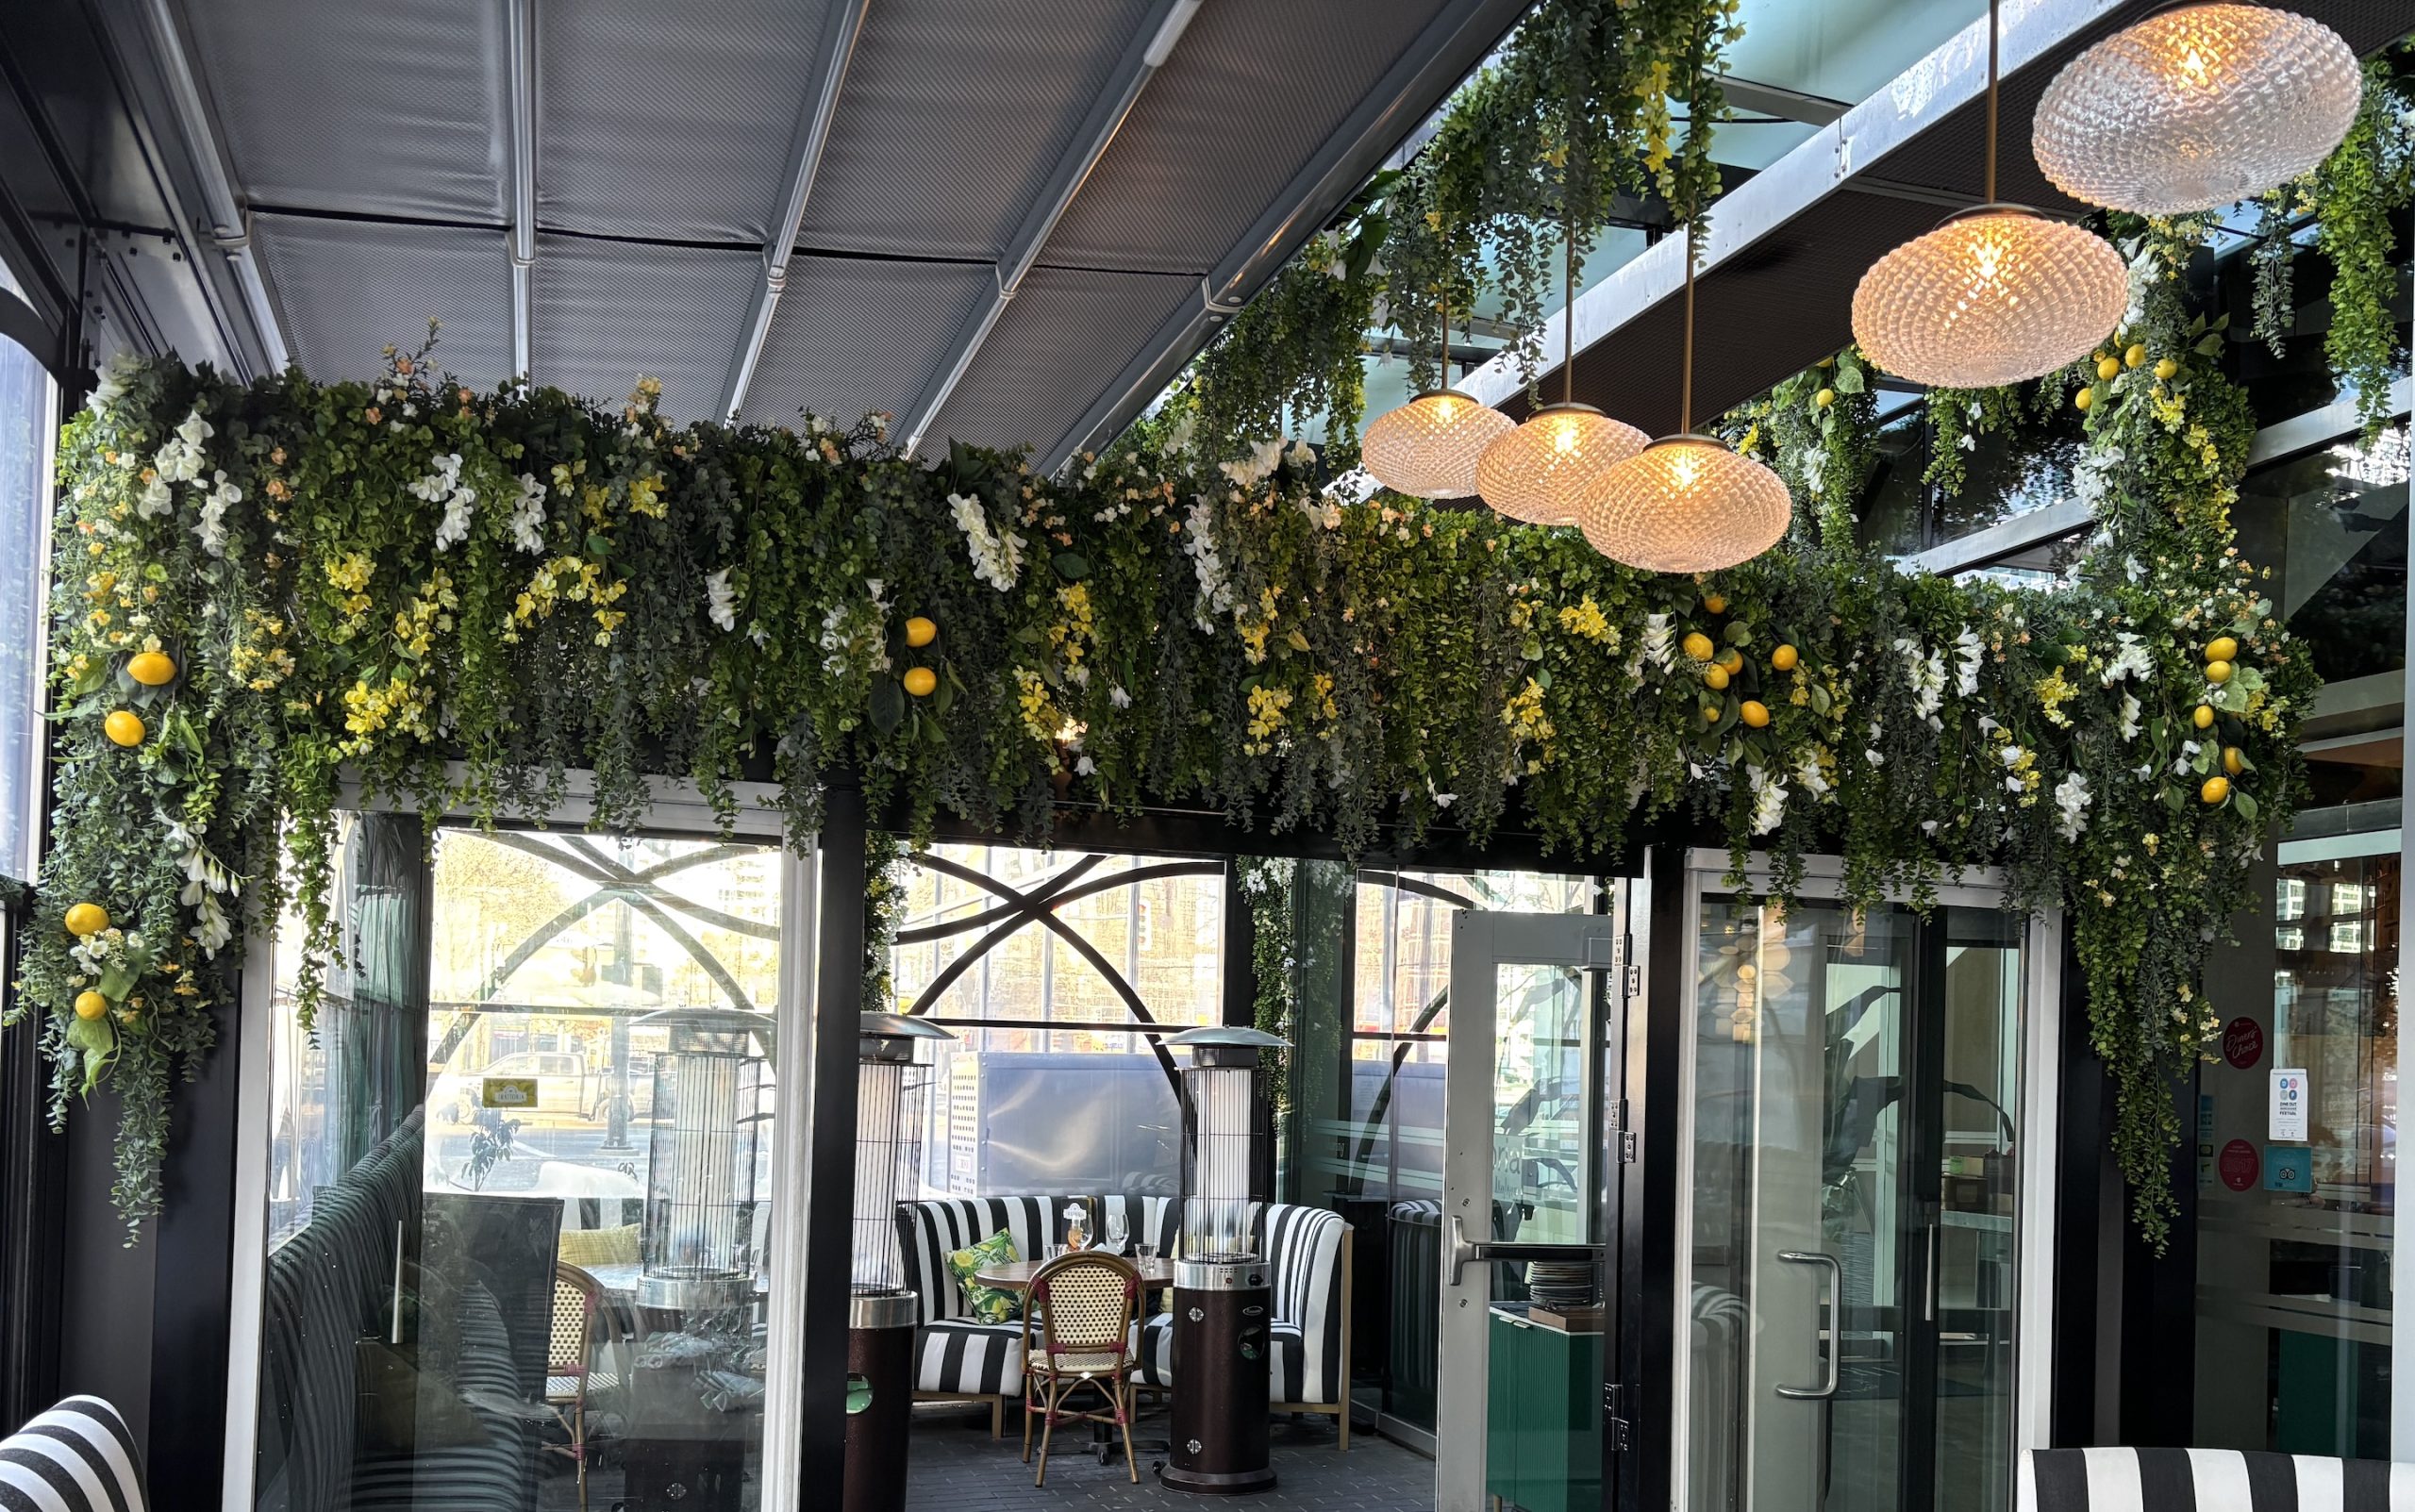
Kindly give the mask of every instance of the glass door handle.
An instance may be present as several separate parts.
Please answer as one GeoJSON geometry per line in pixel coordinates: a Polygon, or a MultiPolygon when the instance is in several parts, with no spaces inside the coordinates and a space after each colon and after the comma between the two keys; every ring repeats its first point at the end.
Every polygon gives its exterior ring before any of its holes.
{"type": "Polygon", "coordinates": [[[1827,1400],[1835,1397],[1840,1383],[1840,1336],[1837,1325],[1838,1303],[1841,1290],[1841,1266],[1837,1257],[1824,1252],[1779,1251],[1774,1257],[1782,1262],[1824,1267],[1827,1273],[1827,1310],[1829,1319],[1824,1380],[1817,1387],[1775,1386],[1776,1395],[1792,1400],[1827,1400]]]}
{"type": "Polygon", "coordinates": [[[1450,1268],[1450,1285],[1460,1285],[1462,1268],[1469,1263],[1593,1259],[1606,1253],[1606,1244],[1521,1243],[1510,1241],[1473,1241],[1467,1238],[1461,1220],[1454,1214],[1449,1221],[1443,1257],[1450,1268]]]}

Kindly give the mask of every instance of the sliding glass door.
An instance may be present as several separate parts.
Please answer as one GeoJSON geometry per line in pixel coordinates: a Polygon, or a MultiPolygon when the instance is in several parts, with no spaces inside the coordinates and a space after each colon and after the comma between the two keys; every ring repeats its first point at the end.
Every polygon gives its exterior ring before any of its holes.
{"type": "Polygon", "coordinates": [[[1956,889],[1924,914],[1898,905],[1857,911],[1814,895],[1786,908],[1720,886],[1724,856],[1695,877],[1687,913],[1693,942],[1687,1044],[1690,1129],[1679,1175],[1690,1307],[1682,1334],[1677,1478],[1681,1506],[1723,1512],[1976,1512],[2007,1507],[2025,1376],[2019,1369],[2024,1181],[2039,1160],[2023,1133],[2048,1125],[2024,1107],[2025,1044],[2041,1005],[2031,979],[2040,948],[2032,922],[2003,912],[1988,892],[1956,889]]]}

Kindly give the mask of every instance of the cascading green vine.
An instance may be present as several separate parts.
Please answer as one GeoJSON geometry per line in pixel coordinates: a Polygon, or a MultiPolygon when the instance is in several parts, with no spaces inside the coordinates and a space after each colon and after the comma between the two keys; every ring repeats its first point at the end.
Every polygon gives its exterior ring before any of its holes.
{"type": "MultiPolygon", "coordinates": [[[[2148,365],[2111,384],[2091,423],[2130,459],[2105,485],[2124,546],[2061,593],[1900,576],[1833,540],[1807,540],[1705,579],[1641,574],[1605,561],[1575,535],[1386,497],[1346,507],[1312,488],[1313,457],[1272,443],[1196,472],[1146,437],[1051,482],[1009,456],[955,447],[936,469],[897,457],[875,428],[670,426],[647,387],[608,410],[549,390],[475,393],[404,353],[376,382],[319,384],[296,373],[245,386],[169,361],[119,364],[62,438],[54,595],[58,806],[33,909],[22,998],[54,1059],[57,1112],[103,1081],[122,1094],[118,1201],[135,1222],[156,1209],[173,1072],[194,1067],[231,1005],[244,926],[293,901],[319,960],[336,946],[325,918],[340,778],[408,806],[498,818],[544,812],[574,768],[592,771],[599,827],[641,824],[653,774],[685,775],[734,816],[734,781],[768,758],[795,838],[818,823],[821,773],[847,768],[911,839],[946,812],[1000,833],[1042,839],[1057,808],[1179,801],[1274,828],[1314,824],[1353,851],[1448,821],[1479,841],[1511,819],[1579,860],[1613,848],[1641,822],[1700,816],[1796,876],[1807,851],[1841,851],[1853,900],[1924,889],[1960,866],[2006,864],[2023,901],[2070,906],[2110,1062],[2147,1074],[2193,1055],[2204,1022],[2191,945],[2239,903],[2240,860],[2294,801],[2297,721],[2315,680],[2227,546],[2223,506],[2245,450],[2223,410],[2210,361],[2189,347],[2168,384],[2148,365]],[[2210,687],[2202,653],[2221,634],[2239,640],[2231,680],[2210,687]],[[2228,791],[2206,789],[2205,767],[2237,751],[2228,791]]],[[[2146,1217],[2164,1200],[2150,1139],[2124,1146],[2146,1217]]],[[[1804,445],[1857,446],[1812,423],[1804,445]]]]}
{"type": "Polygon", "coordinates": [[[1974,390],[1932,389],[1924,399],[1930,434],[1930,456],[1922,481],[1937,489],[1949,499],[1959,493],[1967,478],[1968,460],[1982,437],[2011,432],[2021,425],[2024,407],[2022,389],[2018,385],[1974,390]]]}
{"type": "MultiPolygon", "coordinates": [[[[1296,989],[1292,886],[1297,863],[1288,858],[1246,857],[1234,862],[1249,913],[1254,988],[1253,1027],[1284,1039],[1288,1047],[1295,1029],[1296,989]]],[[[1280,1120],[1290,1108],[1289,1049],[1267,1052],[1263,1059],[1274,1116],[1280,1120]]]]}
{"type": "Polygon", "coordinates": [[[906,845],[899,837],[876,829],[867,835],[862,1010],[877,1012],[903,1012],[897,1002],[893,980],[893,952],[906,901],[906,845]]]}
{"type": "Polygon", "coordinates": [[[1857,510],[1877,455],[1877,411],[1867,365],[1857,348],[1850,347],[1779,384],[1766,396],[1731,414],[1721,426],[1739,450],[1775,468],[1796,500],[1811,507],[1798,513],[1797,533],[1811,528],[1819,544],[1835,554],[1854,551],[1857,510]]]}

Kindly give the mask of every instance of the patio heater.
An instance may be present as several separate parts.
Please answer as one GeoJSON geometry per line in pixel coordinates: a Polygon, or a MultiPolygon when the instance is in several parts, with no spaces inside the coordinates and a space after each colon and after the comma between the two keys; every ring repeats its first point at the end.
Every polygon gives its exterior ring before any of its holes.
{"type": "Polygon", "coordinates": [[[954,1038],[948,1032],[917,1018],[867,1010],[860,1020],[848,1355],[848,1371],[869,1387],[869,1401],[846,1420],[843,1512],[902,1512],[906,1500],[918,1298],[905,1272],[896,1205],[914,1196],[920,1162],[919,1105],[926,1069],[914,1064],[916,1041],[954,1038]]]}
{"type": "Polygon", "coordinates": [[[669,1044],[654,1066],[652,1121],[637,1291],[640,1307],[686,1314],[752,1307],[756,1291],[755,1205],[766,1059],[758,1047],[768,1024],[765,1016],[733,1009],[673,1009],[643,1015],[634,1026],[667,1028],[669,1044]]]}
{"type": "Polygon", "coordinates": [[[1192,1062],[1183,1074],[1184,1150],[1182,1225],[1173,1296],[1174,1377],[1169,1457],[1159,1478],[1166,1487],[1200,1493],[1239,1494],[1273,1488],[1269,1435],[1271,1272],[1252,1236],[1257,1192],[1252,1190],[1264,1101],[1259,1052],[1283,1045],[1281,1038],[1255,1028],[1213,1026],[1170,1036],[1167,1046],[1191,1050],[1192,1062]]]}

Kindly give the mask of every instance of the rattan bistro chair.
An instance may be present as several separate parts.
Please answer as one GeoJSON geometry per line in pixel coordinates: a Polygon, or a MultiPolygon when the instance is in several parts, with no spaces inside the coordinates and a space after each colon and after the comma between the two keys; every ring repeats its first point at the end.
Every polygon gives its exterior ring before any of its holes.
{"type": "Polygon", "coordinates": [[[1135,1394],[1131,1378],[1137,1367],[1136,1328],[1141,1292],[1137,1270],[1128,1259],[1103,1251],[1077,1251],[1047,1262],[1034,1274],[1028,1292],[1024,1337],[1024,1460],[1030,1460],[1031,1418],[1041,1417],[1041,1436],[1035,1487],[1043,1485],[1053,1428],[1059,1421],[1112,1423],[1121,1429],[1130,1480],[1139,1482],[1130,1437],[1135,1394]],[[1085,1384],[1095,1387],[1108,1400],[1106,1411],[1066,1412],[1063,1404],[1085,1384]]]}
{"type": "Polygon", "coordinates": [[[568,1446],[554,1446],[575,1459],[580,1512],[588,1508],[588,1476],[591,1449],[586,1432],[590,1391],[613,1389],[620,1382],[616,1371],[597,1368],[596,1360],[609,1350],[617,1334],[604,1289],[591,1274],[576,1265],[557,1262],[548,1343],[546,1401],[569,1436],[568,1446]]]}

